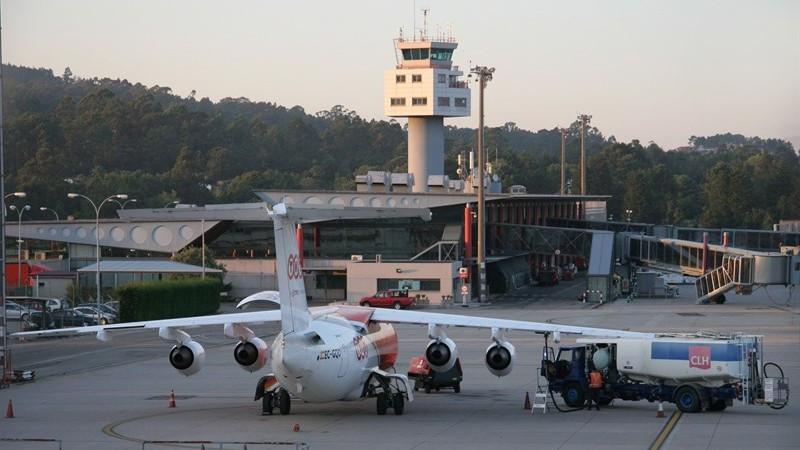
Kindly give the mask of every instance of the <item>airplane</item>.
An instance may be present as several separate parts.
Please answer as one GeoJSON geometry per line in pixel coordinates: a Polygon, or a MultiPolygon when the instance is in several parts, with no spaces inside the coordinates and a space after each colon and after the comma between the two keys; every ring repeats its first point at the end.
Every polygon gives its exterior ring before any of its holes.
{"type": "Polygon", "coordinates": [[[516,361],[515,347],[503,336],[506,330],[522,330],[550,336],[558,343],[562,333],[591,336],[652,338],[653,334],[636,332],[439,313],[340,305],[308,308],[295,228],[304,222],[333,219],[380,217],[417,217],[430,221],[430,210],[413,208],[380,209],[336,206],[276,204],[265,198],[274,227],[279,292],[267,291],[246,297],[237,306],[242,309],[257,302],[277,302],[281,309],[261,311],[102,325],[77,328],[13,333],[17,337],[94,333],[102,341],[110,340],[114,332],[138,329],[157,329],[159,338],[176,343],[169,354],[169,362],[181,375],[190,376],[200,372],[205,360],[205,350],[184,329],[206,325],[224,324],[224,334],[237,342],[233,350],[234,359],[239,367],[252,373],[270,364],[272,372],[258,380],[255,400],[262,399],[263,414],[272,414],[275,407],[283,415],[290,414],[292,397],[310,403],[375,398],[377,414],[384,415],[391,408],[397,416],[403,414],[406,401],[413,402],[413,385],[406,375],[392,371],[398,356],[398,338],[392,324],[417,324],[427,326],[429,341],[424,354],[431,369],[440,372],[448,371],[455,365],[458,354],[457,344],[445,334],[448,327],[467,327],[491,330],[491,342],[486,351],[485,364],[490,373],[500,377],[510,374],[516,361]],[[256,335],[251,326],[280,321],[281,330],[270,345],[256,335]]]}

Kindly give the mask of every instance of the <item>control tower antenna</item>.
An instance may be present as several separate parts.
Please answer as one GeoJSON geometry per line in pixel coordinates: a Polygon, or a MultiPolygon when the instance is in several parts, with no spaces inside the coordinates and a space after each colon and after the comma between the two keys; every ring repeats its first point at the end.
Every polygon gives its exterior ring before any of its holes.
{"type": "Polygon", "coordinates": [[[428,25],[427,20],[428,14],[430,10],[429,8],[422,8],[421,10],[423,14],[423,28],[421,31],[421,38],[424,42],[424,40],[428,40],[428,25]]]}

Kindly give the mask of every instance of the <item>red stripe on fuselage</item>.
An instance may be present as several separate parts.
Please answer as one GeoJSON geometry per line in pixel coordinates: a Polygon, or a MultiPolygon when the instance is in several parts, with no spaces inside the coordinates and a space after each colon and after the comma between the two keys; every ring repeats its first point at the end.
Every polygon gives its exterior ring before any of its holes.
{"type": "Polygon", "coordinates": [[[394,366],[396,362],[398,353],[398,342],[397,335],[391,324],[380,322],[372,322],[368,328],[369,333],[366,337],[373,342],[378,352],[379,358],[379,369],[386,370],[394,366]]]}

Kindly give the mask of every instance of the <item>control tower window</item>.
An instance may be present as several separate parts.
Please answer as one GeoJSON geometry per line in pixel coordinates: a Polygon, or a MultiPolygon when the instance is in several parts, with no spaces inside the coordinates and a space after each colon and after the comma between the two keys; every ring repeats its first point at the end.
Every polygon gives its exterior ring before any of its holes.
{"type": "Polygon", "coordinates": [[[402,52],[404,60],[425,60],[429,59],[430,55],[429,49],[403,49],[402,52]]]}
{"type": "Polygon", "coordinates": [[[455,98],[454,105],[457,107],[466,107],[467,105],[467,99],[465,98],[455,98]]]}
{"type": "Polygon", "coordinates": [[[412,99],[412,105],[415,106],[423,106],[427,105],[427,97],[415,97],[413,98],[412,99]]]}
{"type": "Polygon", "coordinates": [[[447,82],[447,75],[445,74],[438,74],[438,83],[443,84],[447,82]]]}
{"type": "Polygon", "coordinates": [[[431,55],[430,59],[434,60],[449,61],[451,60],[453,51],[452,49],[442,49],[432,48],[431,51],[431,55]]]}
{"type": "Polygon", "coordinates": [[[449,107],[450,105],[450,98],[448,97],[438,97],[438,106],[442,106],[449,107]]]}
{"type": "Polygon", "coordinates": [[[391,98],[391,106],[405,106],[406,104],[406,99],[404,98],[391,98]]]}
{"type": "Polygon", "coordinates": [[[396,75],[396,83],[405,83],[406,81],[406,76],[404,75],[396,75]]]}
{"type": "Polygon", "coordinates": [[[422,82],[422,78],[421,74],[415,74],[413,75],[412,76],[412,82],[415,83],[422,82]]]}

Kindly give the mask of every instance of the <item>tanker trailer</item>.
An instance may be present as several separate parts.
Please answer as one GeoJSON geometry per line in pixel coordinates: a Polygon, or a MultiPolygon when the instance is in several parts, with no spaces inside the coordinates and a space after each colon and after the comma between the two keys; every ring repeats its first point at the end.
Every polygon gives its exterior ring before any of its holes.
{"type": "Polygon", "coordinates": [[[602,373],[604,384],[597,396],[599,404],[608,404],[614,399],[660,401],[674,402],[681,412],[698,412],[702,410],[720,411],[733,404],[734,398],[745,404],[762,404],[777,409],[783,408],[788,402],[788,382],[778,364],[763,362],[762,336],[737,334],[661,334],[649,339],[615,338],[580,338],[576,345],[560,347],[558,355],[554,360],[546,356],[553,354],[552,349],[545,349],[541,375],[547,378],[550,393],[560,393],[568,407],[582,407],[587,396],[589,372],[596,370],[602,373]]]}

